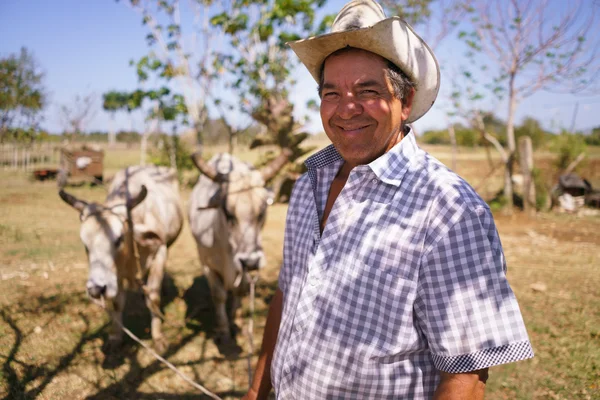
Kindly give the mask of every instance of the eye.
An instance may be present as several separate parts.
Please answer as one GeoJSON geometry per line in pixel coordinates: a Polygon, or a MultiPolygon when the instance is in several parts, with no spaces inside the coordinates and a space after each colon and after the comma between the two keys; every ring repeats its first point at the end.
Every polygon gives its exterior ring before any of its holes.
{"type": "Polygon", "coordinates": [[[359,95],[363,97],[372,97],[378,95],[378,93],[376,90],[370,89],[366,89],[361,91],[360,91],[359,95]]]}
{"type": "Polygon", "coordinates": [[[114,242],[116,248],[120,247],[120,246],[122,243],[124,239],[124,236],[122,235],[120,235],[114,242]]]}
{"type": "Polygon", "coordinates": [[[327,93],[323,93],[323,99],[327,101],[333,101],[339,98],[339,94],[335,92],[325,92],[327,93]]]}

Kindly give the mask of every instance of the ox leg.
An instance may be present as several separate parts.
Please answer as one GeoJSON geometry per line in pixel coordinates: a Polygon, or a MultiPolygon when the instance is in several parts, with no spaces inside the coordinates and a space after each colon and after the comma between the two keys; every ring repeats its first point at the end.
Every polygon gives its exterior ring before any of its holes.
{"type": "Polygon", "coordinates": [[[149,272],[147,282],[144,289],[146,304],[151,313],[151,334],[154,344],[155,349],[160,353],[164,352],[167,346],[167,342],[162,333],[162,312],[160,311],[161,289],[167,257],[167,246],[161,245],[158,249],[149,266],[149,272]]]}
{"type": "Polygon", "coordinates": [[[111,320],[111,326],[109,334],[108,349],[110,350],[118,348],[122,344],[123,334],[122,326],[123,318],[123,314],[126,298],[126,293],[120,286],[116,297],[109,301],[108,313],[111,320]]]}
{"type": "Polygon", "coordinates": [[[228,310],[228,315],[229,329],[230,333],[233,338],[237,335],[238,328],[235,324],[235,320],[237,311],[241,305],[241,298],[235,289],[229,292],[230,300],[230,304],[228,310]]]}
{"type": "Polygon", "coordinates": [[[221,341],[226,344],[231,342],[231,337],[229,327],[228,315],[226,310],[227,292],[220,276],[210,269],[206,268],[206,273],[216,314],[216,326],[215,331],[217,336],[217,340],[221,341]]]}

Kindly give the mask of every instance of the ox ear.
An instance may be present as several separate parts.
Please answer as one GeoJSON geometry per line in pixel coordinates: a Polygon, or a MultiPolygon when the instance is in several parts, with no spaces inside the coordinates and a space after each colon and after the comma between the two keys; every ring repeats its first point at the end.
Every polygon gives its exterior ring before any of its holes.
{"type": "Polygon", "coordinates": [[[154,230],[145,225],[141,224],[135,224],[134,227],[134,235],[135,241],[139,244],[144,247],[151,248],[157,248],[166,243],[165,242],[164,239],[154,230]]]}
{"type": "Polygon", "coordinates": [[[134,208],[138,205],[146,198],[147,194],[147,189],[145,185],[142,185],[140,191],[136,197],[128,200],[127,205],[129,209],[133,209],[134,208]]]}
{"type": "Polygon", "coordinates": [[[88,204],[87,202],[78,199],[74,196],[66,192],[62,189],[59,191],[59,195],[63,201],[70,205],[81,213],[83,210],[88,204]]]}

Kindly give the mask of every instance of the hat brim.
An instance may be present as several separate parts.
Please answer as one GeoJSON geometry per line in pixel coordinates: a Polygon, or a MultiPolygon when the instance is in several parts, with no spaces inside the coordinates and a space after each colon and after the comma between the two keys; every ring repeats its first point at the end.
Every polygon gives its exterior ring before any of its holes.
{"type": "Polygon", "coordinates": [[[408,24],[398,17],[392,17],[383,20],[370,27],[346,31],[335,32],[288,43],[315,80],[319,82],[322,65],[327,57],[333,52],[346,47],[352,47],[366,50],[379,55],[392,62],[396,65],[415,83],[417,88],[413,100],[412,108],[406,122],[414,122],[425,114],[433,105],[439,91],[440,83],[440,70],[437,60],[429,47],[412,29],[408,24]]]}

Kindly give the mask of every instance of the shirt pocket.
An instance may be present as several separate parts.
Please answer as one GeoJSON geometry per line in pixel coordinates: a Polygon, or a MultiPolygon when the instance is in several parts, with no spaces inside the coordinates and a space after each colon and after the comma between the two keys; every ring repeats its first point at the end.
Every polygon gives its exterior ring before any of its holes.
{"type": "Polygon", "coordinates": [[[342,285],[335,289],[340,307],[346,314],[341,320],[347,320],[347,331],[348,339],[358,352],[369,358],[385,356],[402,348],[406,335],[414,331],[413,316],[413,306],[416,289],[416,283],[403,278],[392,269],[368,265],[357,259],[341,278],[342,285]]]}

